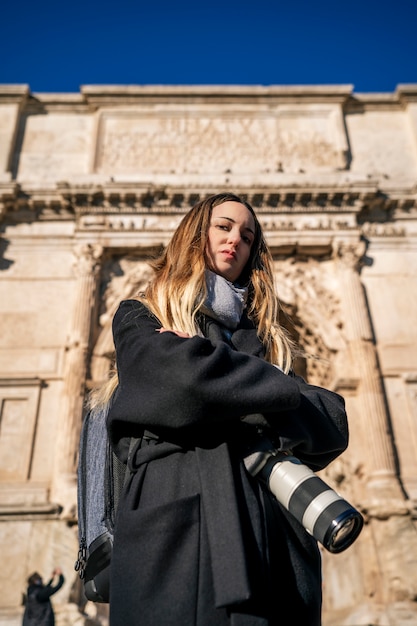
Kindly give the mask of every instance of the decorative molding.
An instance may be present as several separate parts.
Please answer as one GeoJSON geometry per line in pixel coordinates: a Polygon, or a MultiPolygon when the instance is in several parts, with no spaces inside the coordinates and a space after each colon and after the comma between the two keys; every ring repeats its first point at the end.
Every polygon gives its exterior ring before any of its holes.
{"type": "MultiPolygon", "coordinates": [[[[156,186],[132,183],[84,184],[73,184],[62,182],[49,186],[32,188],[23,186],[17,183],[0,183],[0,215],[4,218],[7,213],[16,213],[20,211],[35,212],[38,219],[66,219],[86,215],[125,214],[143,214],[184,213],[200,199],[217,192],[219,187],[206,187],[156,186]]],[[[358,184],[334,187],[318,186],[262,188],[233,187],[233,191],[250,202],[258,213],[283,214],[334,213],[366,214],[377,208],[383,212],[397,209],[409,212],[417,212],[417,194],[415,190],[390,196],[373,185],[368,186],[358,184]]]]}
{"type": "Polygon", "coordinates": [[[372,108],[404,108],[408,103],[417,101],[417,84],[398,84],[394,92],[374,93],[354,93],[354,85],[272,85],[268,86],[256,85],[82,85],[79,92],[67,93],[32,93],[28,84],[0,84],[0,103],[18,102],[25,101],[27,110],[74,108],[81,107],[86,110],[94,111],[102,107],[117,106],[135,106],[169,101],[176,104],[188,104],[192,101],[225,104],[238,102],[262,104],[327,103],[340,103],[348,111],[361,107],[372,108]]]}
{"type": "Polygon", "coordinates": [[[14,103],[21,104],[26,101],[30,94],[30,90],[29,85],[25,84],[4,84],[0,86],[0,104],[9,104],[14,103]]]}
{"type": "Polygon", "coordinates": [[[23,377],[15,378],[17,377],[7,378],[3,376],[0,379],[0,388],[3,387],[7,388],[12,387],[37,387],[35,386],[41,387],[45,385],[45,381],[37,377],[23,377]]]}

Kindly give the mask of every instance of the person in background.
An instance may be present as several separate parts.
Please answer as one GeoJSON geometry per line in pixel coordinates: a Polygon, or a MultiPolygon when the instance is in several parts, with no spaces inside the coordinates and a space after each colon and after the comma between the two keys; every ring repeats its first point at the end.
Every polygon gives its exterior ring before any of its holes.
{"type": "Polygon", "coordinates": [[[295,347],[279,322],[280,305],[275,292],[272,257],[252,205],[232,193],[220,193],[201,200],[185,215],[167,247],[151,264],[155,274],[142,295],[121,302],[112,322],[117,367],[107,383],[91,395],[90,405],[109,407],[107,426],[114,451],[132,472],[119,502],[111,567],[110,626],[286,626],[290,622],[302,626],[321,625],[321,559],[316,540],[278,502],[264,484],[246,470],[243,458],[260,437],[268,437],[279,451],[291,451],[313,470],[321,470],[348,447],[348,429],[344,401],[339,394],[310,384],[293,372],[295,347]]]}
{"type": "Polygon", "coordinates": [[[54,568],[50,581],[45,585],[40,574],[36,572],[29,576],[27,592],[25,600],[25,608],[23,618],[23,626],[55,626],[55,616],[50,597],[58,591],[63,585],[65,581],[64,577],[60,568],[54,568]],[[56,578],[56,585],[53,584],[56,578]]]}

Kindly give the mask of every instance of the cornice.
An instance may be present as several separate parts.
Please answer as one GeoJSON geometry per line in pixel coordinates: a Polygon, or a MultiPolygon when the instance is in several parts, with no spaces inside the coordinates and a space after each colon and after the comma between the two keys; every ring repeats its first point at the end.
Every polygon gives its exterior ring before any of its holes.
{"type": "Polygon", "coordinates": [[[398,84],[395,92],[389,93],[352,93],[350,97],[346,99],[344,107],[345,113],[360,113],[365,111],[378,110],[403,110],[407,108],[409,104],[417,102],[417,84],[398,84]]]}
{"type": "Polygon", "coordinates": [[[417,84],[398,84],[396,89],[396,93],[399,99],[404,102],[410,102],[417,103],[417,84]]]}
{"type": "Polygon", "coordinates": [[[20,104],[27,100],[28,96],[29,98],[30,90],[29,85],[25,84],[0,84],[0,105],[13,103],[14,104],[20,104]]]}
{"type": "Polygon", "coordinates": [[[25,112],[28,114],[55,112],[69,112],[88,113],[94,111],[95,107],[91,107],[82,94],[78,93],[32,93],[28,95],[25,104],[25,112]]]}
{"type": "Polygon", "coordinates": [[[287,86],[275,85],[143,85],[86,85],[81,87],[81,93],[89,104],[96,107],[132,104],[157,104],[162,102],[171,104],[204,103],[216,103],[220,104],[237,103],[275,104],[331,102],[344,103],[352,92],[353,85],[291,85],[287,86]]]}
{"type": "MultiPolygon", "coordinates": [[[[146,184],[110,182],[106,184],[74,184],[66,182],[42,186],[23,186],[15,182],[0,183],[0,217],[20,221],[26,220],[31,213],[32,219],[49,220],[73,220],[85,215],[131,214],[182,214],[189,210],[199,199],[218,192],[218,187],[204,186],[158,186],[146,184]]],[[[415,189],[401,192],[397,190],[391,194],[384,193],[375,186],[357,183],[343,186],[321,185],[270,187],[234,187],[233,191],[248,200],[259,214],[350,214],[355,216],[359,223],[365,221],[372,212],[382,213],[395,210],[409,214],[417,210],[417,194],[415,189]]]]}
{"type": "Polygon", "coordinates": [[[380,93],[354,93],[352,84],[332,85],[83,85],[78,93],[32,93],[28,84],[0,85],[0,103],[24,103],[28,111],[51,110],[68,110],[91,111],[112,106],[129,106],[161,104],[247,104],[264,104],[270,106],[285,104],[340,103],[346,112],[355,112],[365,109],[381,108],[402,109],[417,101],[417,84],[399,84],[394,92],[380,93]]]}

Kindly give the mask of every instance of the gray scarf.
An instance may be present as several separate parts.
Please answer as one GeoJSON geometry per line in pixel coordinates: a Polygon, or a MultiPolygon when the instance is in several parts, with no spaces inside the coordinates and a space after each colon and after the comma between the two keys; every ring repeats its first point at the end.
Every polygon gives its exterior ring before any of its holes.
{"type": "Polygon", "coordinates": [[[210,317],[229,329],[234,330],[238,325],[246,305],[248,288],[244,288],[238,287],[221,276],[215,273],[210,270],[206,270],[205,275],[206,275],[207,297],[201,309],[202,313],[210,317]]]}

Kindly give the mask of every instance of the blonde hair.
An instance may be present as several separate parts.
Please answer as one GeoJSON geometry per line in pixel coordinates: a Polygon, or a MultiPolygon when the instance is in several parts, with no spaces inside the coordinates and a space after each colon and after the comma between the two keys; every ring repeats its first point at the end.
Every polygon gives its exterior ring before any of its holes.
{"type": "MultiPolygon", "coordinates": [[[[230,201],[241,203],[252,213],[255,225],[255,235],[248,261],[239,279],[239,284],[248,285],[247,314],[257,329],[258,336],[264,347],[265,358],[268,362],[278,365],[285,372],[290,371],[295,353],[293,343],[286,331],[279,323],[280,304],[275,291],[272,256],[264,238],[261,226],[253,209],[248,202],[231,193],[220,193],[199,201],[184,217],[175,232],[170,242],[158,258],[149,262],[155,274],[142,295],[137,296],[158,319],[163,327],[193,335],[201,334],[196,317],[206,297],[205,272],[206,266],[206,246],[213,207],[230,201]]],[[[90,393],[90,406],[107,403],[118,383],[117,371],[113,370],[109,380],[99,389],[90,393]]]]}

